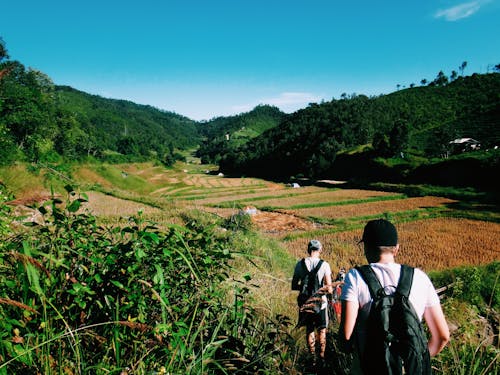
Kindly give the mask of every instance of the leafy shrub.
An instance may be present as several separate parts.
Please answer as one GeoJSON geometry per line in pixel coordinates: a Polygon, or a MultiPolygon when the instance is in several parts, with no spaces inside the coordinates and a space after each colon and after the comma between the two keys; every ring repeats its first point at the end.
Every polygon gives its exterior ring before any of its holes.
{"type": "Polygon", "coordinates": [[[190,374],[207,373],[226,373],[237,366],[240,373],[254,373],[255,369],[277,368],[275,357],[281,357],[288,351],[280,349],[287,343],[286,327],[289,323],[285,318],[265,319],[247,304],[246,297],[248,290],[246,286],[236,288],[234,306],[227,304],[228,298],[231,251],[228,238],[218,234],[215,225],[205,226],[192,219],[184,226],[172,225],[162,232],[152,223],[144,220],[140,213],[119,226],[107,227],[98,225],[95,217],[81,210],[81,204],[87,200],[85,196],[76,194],[71,187],[67,187],[68,197],[66,203],[55,198],[36,208],[33,218],[23,220],[25,228],[14,233],[8,223],[9,212],[0,203],[0,224],[2,239],[0,252],[0,373],[60,373],[70,369],[74,373],[90,373],[103,374],[113,372],[149,373],[153,371],[190,374]],[[234,360],[236,354],[233,343],[238,343],[238,361],[234,360]]]}
{"type": "Polygon", "coordinates": [[[473,267],[469,266],[452,269],[431,274],[433,282],[437,285],[451,285],[452,289],[452,294],[454,298],[471,303],[480,307],[488,306],[497,310],[500,306],[500,262],[496,261],[487,265],[473,267]]]}

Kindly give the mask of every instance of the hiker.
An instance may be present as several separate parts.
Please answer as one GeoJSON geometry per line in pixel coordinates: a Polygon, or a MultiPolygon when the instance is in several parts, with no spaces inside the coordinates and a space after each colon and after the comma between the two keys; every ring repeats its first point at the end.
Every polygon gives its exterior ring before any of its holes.
{"type": "Polygon", "coordinates": [[[324,360],[326,345],[326,336],[328,324],[328,307],[327,295],[331,295],[332,291],[331,269],[329,263],[319,258],[322,251],[322,244],[317,240],[311,240],[307,246],[308,257],[304,258],[296,264],[292,280],[292,290],[296,290],[300,291],[298,296],[299,312],[299,321],[298,326],[306,325],[306,338],[309,351],[312,355],[315,363],[316,359],[316,343],[319,342],[319,359],[324,360]],[[311,271],[317,273],[314,276],[315,280],[308,280],[308,276],[311,271]],[[309,286],[309,294],[305,289],[309,286]]]}
{"type": "Polygon", "coordinates": [[[371,296],[370,290],[378,279],[386,294],[393,297],[393,301],[397,301],[398,295],[409,294],[409,303],[405,303],[405,298],[398,299],[399,306],[411,306],[404,310],[399,310],[390,318],[386,315],[386,320],[391,322],[391,332],[401,332],[394,329],[394,325],[416,324],[418,334],[409,335],[408,341],[420,343],[422,352],[404,360],[405,373],[411,375],[431,374],[430,357],[438,354],[449,341],[449,329],[442,311],[439,298],[428,276],[421,270],[396,263],[395,258],[399,250],[398,234],[394,225],[387,220],[379,219],[369,221],[364,228],[362,240],[365,256],[369,265],[351,269],[347,274],[341,295],[342,313],[339,336],[345,350],[354,352],[351,374],[402,374],[402,368],[400,347],[405,345],[386,337],[387,346],[384,341],[378,342],[374,333],[374,320],[367,321],[377,314],[370,314],[372,305],[374,311],[382,311],[377,309],[378,303],[371,296]],[[421,325],[422,317],[430,330],[430,338],[428,342],[421,325]],[[399,286],[395,295],[396,288],[404,277],[408,292],[402,292],[404,285],[399,286]],[[368,285],[364,278],[371,280],[368,285]],[[413,309],[413,314],[405,312],[413,309]],[[380,360],[382,368],[377,368],[380,360]],[[412,323],[405,323],[413,318],[412,323]],[[386,355],[391,359],[382,358],[386,355]],[[409,278],[413,272],[413,279],[409,278]]]}
{"type": "Polygon", "coordinates": [[[341,320],[341,303],[340,299],[343,285],[344,283],[346,272],[345,268],[342,267],[339,271],[333,283],[333,298],[331,302],[330,302],[337,321],[339,324],[341,320]]]}
{"type": "Polygon", "coordinates": [[[342,267],[339,271],[339,272],[336,277],[335,281],[338,281],[343,282],[345,279],[346,271],[344,267],[342,267]]]}

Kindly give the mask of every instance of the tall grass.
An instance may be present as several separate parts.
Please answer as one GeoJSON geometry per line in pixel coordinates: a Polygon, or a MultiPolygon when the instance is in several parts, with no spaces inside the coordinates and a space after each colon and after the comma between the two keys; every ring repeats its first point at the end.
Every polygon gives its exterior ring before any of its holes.
{"type": "Polygon", "coordinates": [[[44,216],[43,225],[31,224],[15,234],[10,228],[10,211],[2,209],[0,216],[2,238],[0,250],[0,293],[8,298],[0,299],[0,374],[31,373],[58,374],[70,370],[75,374],[102,374],[128,372],[143,374],[162,372],[178,374],[221,373],[254,373],[262,368],[285,373],[289,321],[284,317],[264,315],[250,305],[250,277],[243,277],[235,283],[229,279],[230,263],[237,252],[231,248],[231,232],[221,230],[217,223],[190,217],[185,226],[173,225],[163,231],[139,215],[131,217],[121,226],[106,227],[98,225],[95,217],[80,210],[87,198],[68,187],[68,201],[54,199],[36,208],[44,216]]]}

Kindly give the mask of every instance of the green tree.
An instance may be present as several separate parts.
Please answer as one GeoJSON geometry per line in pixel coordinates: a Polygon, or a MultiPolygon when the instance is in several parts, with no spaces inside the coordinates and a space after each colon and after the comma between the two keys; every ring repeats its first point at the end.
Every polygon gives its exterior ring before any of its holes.
{"type": "Polygon", "coordinates": [[[407,122],[400,119],[395,122],[393,127],[390,132],[389,137],[389,145],[392,156],[397,156],[401,153],[407,148],[409,140],[409,126],[407,122]]]}
{"type": "Polygon", "coordinates": [[[391,156],[390,140],[389,139],[388,135],[381,131],[377,131],[374,135],[372,143],[372,146],[377,155],[384,157],[388,157],[391,156]]]}
{"type": "Polygon", "coordinates": [[[459,68],[460,71],[462,76],[464,75],[464,71],[467,66],[467,61],[463,61],[459,68]]]}
{"type": "Polygon", "coordinates": [[[447,76],[445,75],[443,71],[440,71],[437,76],[435,80],[432,83],[437,86],[443,86],[447,84],[449,80],[447,76]]]}

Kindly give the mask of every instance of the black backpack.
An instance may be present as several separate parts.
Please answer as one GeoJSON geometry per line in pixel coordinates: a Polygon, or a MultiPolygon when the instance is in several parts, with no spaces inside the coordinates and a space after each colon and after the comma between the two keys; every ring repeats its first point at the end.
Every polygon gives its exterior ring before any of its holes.
{"type": "Polygon", "coordinates": [[[317,273],[321,267],[323,260],[319,260],[318,264],[310,271],[308,271],[304,257],[301,262],[303,268],[305,272],[305,275],[302,279],[300,284],[301,288],[299,294],[297,298],[298,306],[300,307],[321,287],[320,282],[317,276],[317,273]]]}
{"type": "Polygon", "coordinates": [[[431,375],[430,355],[428,349],[426,335],[413,307],[408,299],[413,279],[414,268],[405,265],[401,265],[401,274],[399,283],[394,295],[387,295],[370,265],[356,267],[367,284],[373,299],[366,327],[366,341],[364,353],[361,353],[361,366],[365,375],[373,374],[380,375],[401,375],[403,367],[407,375],[431,375]]]}

